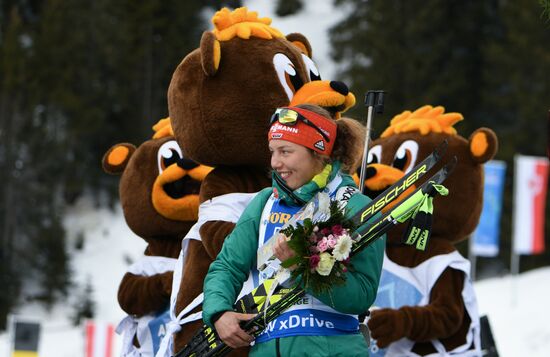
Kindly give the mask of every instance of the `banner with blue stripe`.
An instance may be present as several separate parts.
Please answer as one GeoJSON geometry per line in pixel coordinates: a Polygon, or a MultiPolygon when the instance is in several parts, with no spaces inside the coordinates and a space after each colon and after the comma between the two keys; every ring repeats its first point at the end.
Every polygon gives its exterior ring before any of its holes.
{"type": "Polygon", "coordinates": [[[303,335],[325,336],[349,334],[355,334],[359,332],[358,320],[353,316],[313,309],[290,310],[282,314],[274,320],[269,322],[265,330],[256,339],[256,343],[260,343],[268,341],[272,339],[291,336],[305,336],[303,335]]]}
{"type": "Polygon", "coordinates": [[[500,220],[503,202],[503,195],[506,167],[506,163],[502,161],[493,160],[488,162],[484,165],[485,179],[483,208],[478,226],[472,236],[472,246],[473,254],[478,256],[493,257],[499,254],[499,249],[500,220]]]}

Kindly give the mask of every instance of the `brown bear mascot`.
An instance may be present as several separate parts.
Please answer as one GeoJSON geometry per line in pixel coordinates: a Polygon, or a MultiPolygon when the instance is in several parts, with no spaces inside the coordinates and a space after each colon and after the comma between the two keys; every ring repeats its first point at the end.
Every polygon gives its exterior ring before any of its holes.
{"type": "Polygon", "coordinates": [[[446,139],[449,144],[441,163],[448,162],[453,155],[459,159],[456,167],[444,184],[449,190],[449,197],[434,198],[434,212],[431,237],[424,252],[400,242],[407,225],[401,225],[387,234],[386,254],[377,297],[368,324],[372,339],[370,348],[371,356],[480,356],[479,322],[476,299],[469,276],[470,263],[458,253],[454,245],[468,237],[476,227],[481,213],[483,194],[483,164],[495,155],[497,148],[497,137],[491,129],[479,128],[467,139],[458,135],[453,125],[464,118],[458,113],[445,113],[443,107],[424,106],[413,112],[406,111],[392,119],[390,126],[384,131],[380,138],[372,142],[369,152],[367,173],[365,183],[367,194],[373,196],[396,181],[428,155],[446,139]]]}
{"type": "Polygon", "coordinates": [[[320,80],[319,72],[311,58],[311,46],[304,36],[296,33],[285,36],[269,25],[272,21],[242,7],[232,11],[225,9],[217,12],[212,19],[215,29],[204,33],[198,48],[185,57],[175,71],[168,92],[169,109],[175,136],[185,154],[196,161],[216,168],[205,178],[201,188],[199,222],[186,238],[184,263],[177,295],[174,314],[178,316],[176,322],[179,326],[194,319],[196,321],[174,329],[174,351],[179,351],[202,326],[199,314],[192,318],[187,313],[200,311],[202,285],[209,266],[221,249],[225,237],[231,232],[243,209],[256,192],[270,185],[269,165],[270,157],[266,140],[271,115],[277,107],[306,103],[317,104],[327,109],[336,117],[355,103],[355,97],[342,82],[320,80]]]}
{"type": "Polygon", "coordinates": [[[159,344],[159,338],[165,329],[164,324],[169,321],[168,310],[173,278],[173,270],[180,251],[182,239],[197,219],[199,200],[198,195],[201,182],[211,169],[183,157],[170,126],[169,119],[163,119],[153,127],[155,133],[152,139],[144,142],[139,147],[126,143],[117,144],[108,150],[103,159],[103,168],[108,173],[121,175],[119,190],[119,195],[126,221],[131,230],[147,242],[144,256],[132,265],[124,276],[119,286],[118,297],[120,306],[128,315],[119,326],[117,332],[124,333],[124,344],[121,356],[154,356],[159,344]]]}

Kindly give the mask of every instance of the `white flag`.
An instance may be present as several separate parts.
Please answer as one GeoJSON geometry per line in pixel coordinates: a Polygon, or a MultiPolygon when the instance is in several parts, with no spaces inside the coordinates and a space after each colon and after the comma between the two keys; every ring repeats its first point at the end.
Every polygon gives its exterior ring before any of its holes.
{"type": "Polygon", "coordinates": [[[516,155],[515,160],[514,209],[514,223],[513,240],[514,252],[517,254],[538,254],[544,252],[545,209],[549,163],[547,158],[516,155]]]}
{"type": "Polygon", "coordinates": [[[114,328],[113,324],[97,322],[89,320],[86,324],[86,346],[85,357],[113,357],[113,350],[114,328]]]}

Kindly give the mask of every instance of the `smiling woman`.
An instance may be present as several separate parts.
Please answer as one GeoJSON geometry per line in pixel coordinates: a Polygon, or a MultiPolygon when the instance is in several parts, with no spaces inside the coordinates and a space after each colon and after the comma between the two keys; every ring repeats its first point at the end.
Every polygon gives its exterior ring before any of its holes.
{"type": "Polygon", "coordinates": [[[285,140],[272,140],[269,144],[271,155],[271,166],[276,173],[283,179],[288,187],[294,190],[300,187],[309,181],[316,174],[322,171],[324,166],[323,161],[320,157],[314,156],[313,152],[305,147],[285,140]]]}
{"type": "Polygon", "coordinates": [[[316,105],[303,104],[290,108],[278,108],[271,118],[271,125],[268,136],[271,159],[271,165],[274,172],[274,180],[285,183],[284,188],[297,189],[305,184],[322,171],[332,161],[339,161],[344,172],[353,172],[359,163],[362,148],[361,143],[365,129],[358,121],[345,118],[338,120],[331,119],[328,111],[316,105]]]}
{"type": "MultiPolygon", "coordinates": [[[[358,191],[349,173],[354,171],[361,159],[364,128],[357,121],[349,119],[333,120],[327,111],[319,107],[310,105],[301,105],[293,107],[278,108],[272,117],[268,137],[271,154],[272,178],[272,187],[260,191],[246,208],[233,231],[225,241],[221,252],[210,267],[204,286],[203,318],[206,324],[215,328],[218,335],[229,347],[235,348],[249,345],[254,338],[240,328],[239,322],[254,317],[249,314],[240,314],[231,310],[239,291],[246,292],[263,282],[255,268],[258,249],[273,236],[277,237],[273,249],[275,255],[281,262],[294,257],[294,252],[283,235],[277,233],[288,219],[297,212],[317,193],[324,192],[339,205],[346,206],[346,214],[351,215],[371,200],[358,191]],[[344,198],[343,192],[354,192],[349,199],[344,198]]],[[[270,323],[267,329],[269,333],[258,335],[250,355],[265,356],[309,355],[322,356],[344,355],[349,356],[364,356],[368,354],[366,342],[360,333],[357,315],[366,311],[374,301],[380,276],[385,240],[381,239],[351,259],[352,269],[344,273],[346,278],[342,285],[334,286],[330,293],[313,291],[306,287],[307,295],[270,323]]]]}

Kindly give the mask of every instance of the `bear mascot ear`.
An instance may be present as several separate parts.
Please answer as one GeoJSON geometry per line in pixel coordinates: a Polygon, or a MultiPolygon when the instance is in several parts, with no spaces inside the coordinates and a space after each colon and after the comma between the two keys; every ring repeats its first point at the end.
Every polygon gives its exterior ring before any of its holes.
{"type": "Polygon", "coordinates": [[[208,76],[214,76],[218,70],[221,57],[221,50],[220,43],[212,32],[204,32],[201,39],[200,44],[201,62],[204,73],[208,76]]]}
{"type": "Polygon", "coordinates": [[[103,157],[102,162],[102,166],[104,171],[110,174],[120,174],[123,172],[127,165],[131,156],[135,152],[136,148],[134,145],[127,143],[122,143],[115,145],[108,150],[103,157]]]}
{"type": "Polygon", "coordinates": [[[494,157],[498,149],[498,140],[496,135],[492,129],[486,128],[479,128],[470,135],[469,140],[469,149],[471,157],[473,161],[480,164],[484,163],[488,161],[494,157]]]}
{"type": "Polygon", "coordinates": [[[286,36],[286,39],[299,48],[302,53],[311,58],[312,58],[312,48],[309,42],[305,36],[299,33],[291,33],[286,36]]]}

